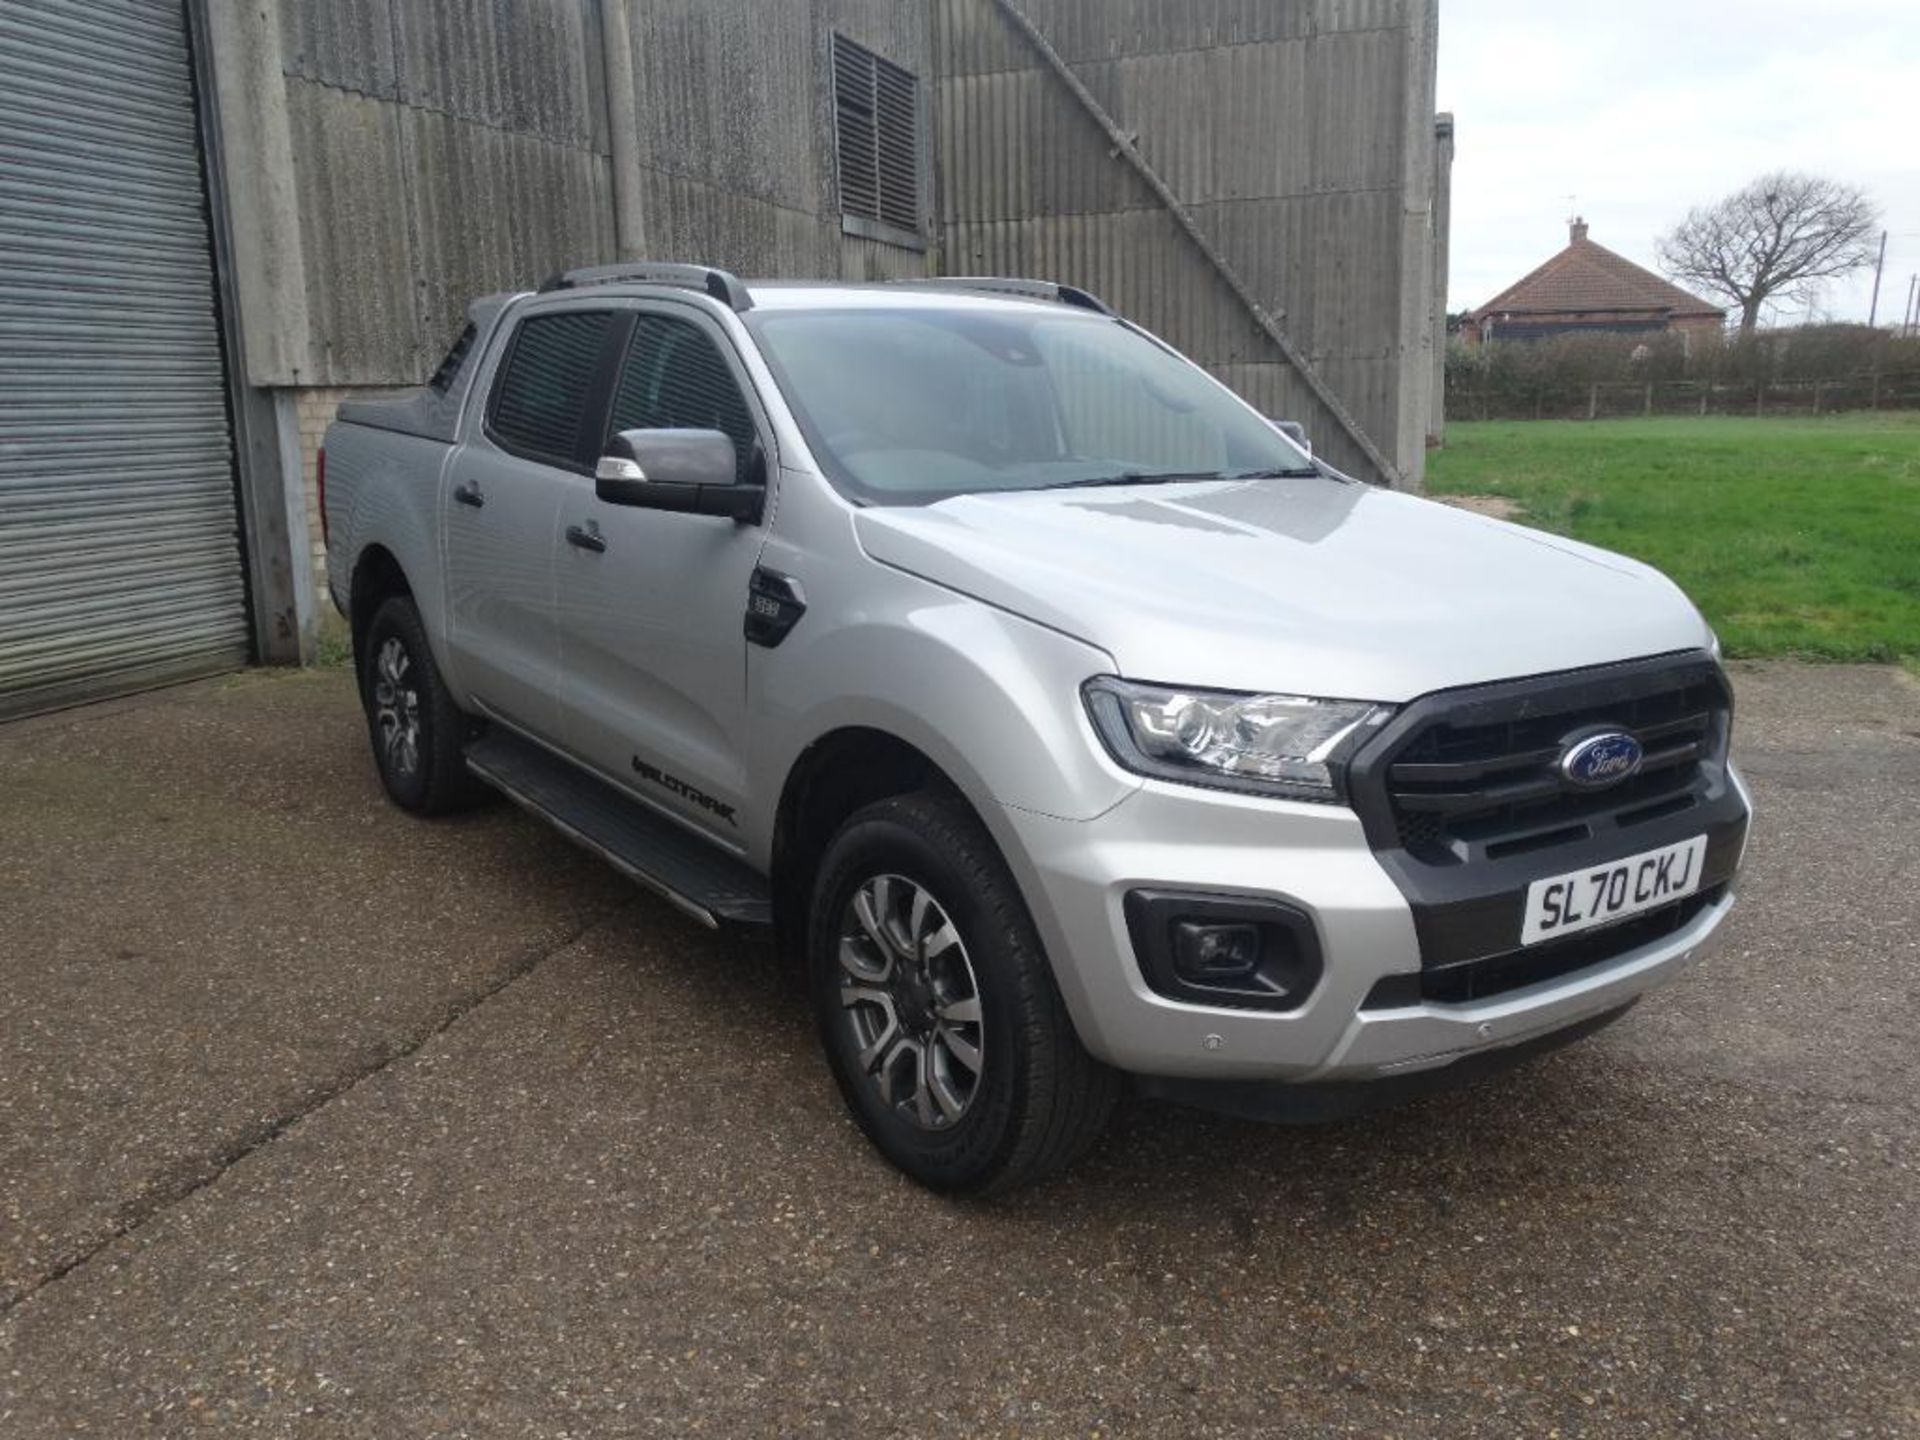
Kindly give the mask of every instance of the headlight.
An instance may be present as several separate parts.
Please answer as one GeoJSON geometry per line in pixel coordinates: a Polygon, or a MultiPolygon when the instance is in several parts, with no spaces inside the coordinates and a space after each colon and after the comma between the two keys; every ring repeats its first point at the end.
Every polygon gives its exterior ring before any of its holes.
{"type": "Polygon", "coordinates": [[[1183,689],[1140,684],[1111,677],[1095,677],[1082,688],[1095,728],[1115,760],[1135,773],[1187,783],[1320,802],[1340,800],[1345,759],[1392,714],[1392,708],[1369,702],[1183,689]]]}

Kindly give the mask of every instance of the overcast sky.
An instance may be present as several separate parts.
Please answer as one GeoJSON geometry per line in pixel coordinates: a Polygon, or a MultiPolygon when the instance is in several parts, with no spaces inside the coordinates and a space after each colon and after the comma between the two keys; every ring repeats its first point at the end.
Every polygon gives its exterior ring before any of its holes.
{"type": "MultiPolygon", "coordinates": [[[[1566,219],[1574,207],[1591,223],[1591,239],[1654,269],[1654,240],[1694,204],[1713,200],[1772,168],[1803,169],[1862,185],[1877,199],[1890,232],[1880,321],[1899,320],[1911,275],[1920,270],[1920,0],[1608,0],[1605,4],[1517,3],[1513,0],[1440,0],[1439,108],[1456,116],[1449,310],[1479,306],[1567,243],[1566,219]]],[[[1871,285],[1870,273],[1826,286],[1816,306],[1819,318],[1866,319],[1871,285]]],[[[1797,309],[1776,318],[1796,324],[1805,313],[1797,309]]]]}

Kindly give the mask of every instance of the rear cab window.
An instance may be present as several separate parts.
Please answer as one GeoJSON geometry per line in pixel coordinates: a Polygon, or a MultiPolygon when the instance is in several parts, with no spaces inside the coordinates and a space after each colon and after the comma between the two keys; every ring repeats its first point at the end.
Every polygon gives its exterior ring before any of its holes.
{"type": "Polygon", "coordinates": [[[487,433],[503,449],[522,458],[571,469],[581,469],[582,428],[587,419],[613,313],[605,309],[560,311],[530,316],[520,321],[494,384],[487,416],[487,433]]]}

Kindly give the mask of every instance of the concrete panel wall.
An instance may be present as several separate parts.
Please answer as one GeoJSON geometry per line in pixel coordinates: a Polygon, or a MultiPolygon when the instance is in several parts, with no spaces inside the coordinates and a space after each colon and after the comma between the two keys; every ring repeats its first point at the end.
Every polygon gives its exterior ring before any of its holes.
{"type": "Polygon", "coordinates": [[[1431,379],[1427,443],[1432,448],[1445,442],[1445,407],[1446,331],[1450,245],[1451,173],[1454,154],[1454,117],[1450,112],[1436,116],[1432,216],[1431,379]]]}
{"type": "MultiPolygon", "coordinates": [[[[1423,474],[1431,366],[1434,7],[1431,0],[1016,0],[1016,4],[1136,147],[1208,239],[1411,485],[1423,474]]],[[[1179,345],[1273,413],[1303,420],[1333,463],[1367,474],[1371,467],[1220,274],[994,0],[934,0],[941,197],[947,268],[1042,275],[1087,286],[1179,345]]]]}
{"type": "Polygon", "coordinates": [[[1424,480],[1426,445],[1432,406],[1434,243],[1434,213],[1438,16],[1438,0],[1406,0],[1406,60],[1399,123],[1401,226],[1398,335],[1394,347],[1397,424],[1393,438],[1393,450],[1415,487],[1424,480]]]}

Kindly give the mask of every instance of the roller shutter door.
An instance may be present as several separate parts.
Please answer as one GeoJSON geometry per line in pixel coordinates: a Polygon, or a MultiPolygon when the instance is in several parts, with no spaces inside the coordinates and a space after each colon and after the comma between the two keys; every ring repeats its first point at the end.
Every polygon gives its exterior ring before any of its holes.
{"type": "Polygon", "coordinates": [[[0,5],[0,717],[244,664],[249,636],[223,367],[183,5],[117,0],[5,0],[0,5]]]}

